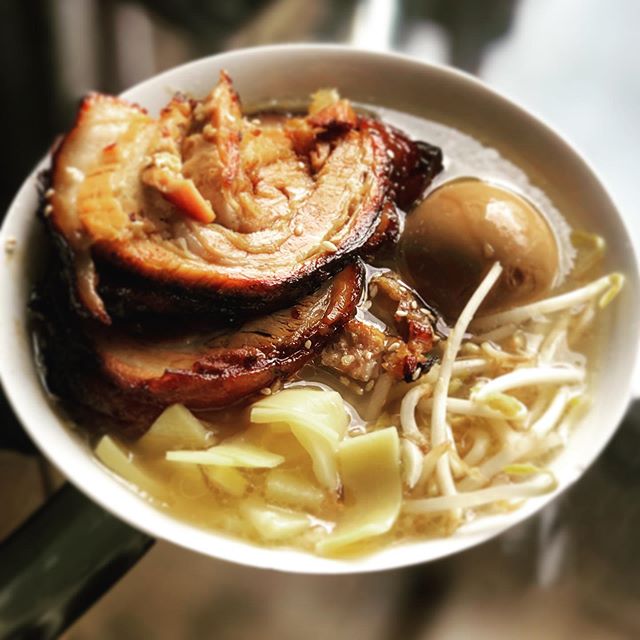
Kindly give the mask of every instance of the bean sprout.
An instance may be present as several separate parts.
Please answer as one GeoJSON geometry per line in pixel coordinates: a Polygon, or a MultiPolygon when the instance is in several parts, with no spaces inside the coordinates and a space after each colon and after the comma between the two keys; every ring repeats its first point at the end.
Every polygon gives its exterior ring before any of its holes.
{"type": "Polygon", "coordinates": [[[501,501],[521,500],[527,498],[543,495],[555,489],[557,482],[551,474],[547,474],[528,482],[501,485],[475,491],[422,499],[405,500],[403,507],[404,513],[425,513],[467,509],[501,501]]]}
{"type": "Polygon", "coordinates": [[[501,268],[497,262],[470,299],[446,341],[440,364],[410,388],[401,402],[400,421],[405,440],[402,445],[405,483],[417,497],[405,501],[404,512],[417,514],[447,511],[453,522],[459,524],[466,509],[527,498],[553,490],[556,481],[550,471],[542,470],[542,476],[519,482],[514,476],[541,472],[533,464],[565,444],[569,431],[585,407],[586,358],[568,347],[579,339],[590,324],[597,308],[607,305],[621,287],[624,279],[618,274],[611,274],[572,291],[518,308],[473,320],[473,316],[499,276],[501,268]],[[458,450],[450,426],[459,422],[466,431],[467,449],[463,457],[458,450]],[[485,332],[462,342],[472,319],[474,328],[485,332]],[[423,456],[421,450],[427,441],[432,448],[423,456]]]}
{"type": "MultiPolygon", "coordinates": [[[[501,264],[496,262],[490,270],[465,306],[448,338],[444,355],[441,364],[440,377],[437,382],[434,392],[434,401],[431,422],[431,444],[435,447],[445,442],[447,438],[446,427],[446,411],[447,391],[452,372],[455,359],[468,326],[477,310],[490,291],[502,272],[501,264]]],[[[436,466],[439,486],[444,495],[452,495],[457,492],[452,477],[448,454],[444,453],[439,459],[436,466]]]]}
{"type": "Polygon", "coordinates": [[[488,453],[491,441],[489,436],[486,431],[475,427],[470,434],[473,438],[473,445],[463,459],[466,464],[470,466],[473,466],[479,463],[488,453]]]}
{"type": "Polygon", "coordinates": [[[477,468],[479,479],[466,479],[460,488],[466,490],[473,488],[482,484],[490,481],[496,474],[500,472],[508,465],[518,461],[530,454],[533,450],[540,449],[545,436],[549,433],[558,422],[564,412],[571,397],[568,388],[561,388],[545,412],[531,428],[529,433],[523,434],[510,434],[508,445],[495,455],[487,460],[477,468]]]}
{"type": "Polygon", "coordinates": [[[436,468],[438,461],[450,446],[445,442],[432,449],[424,456],[422,474],[419,482],[422,483],[427,482],[433,474],[436,468]]]}
{"type": "Polygon", "coordinates": [[[452,368],[452,375],[457,376],[468,374],[481,372],[489,366],[489,361],[484,358],[472,358],[470,359],[463,359],[455,361],[452,368]]]}
{"type": "Polygon", "coordinates": [[[401,403],[400,416],[401,429],[405,437],[418,443],[422,444],[426,443],[425,437],[418,428],[415,418],[415,411],[418,404],[422,397],[432,392],[431,384],[425,383],[412,389],[406,393],[401,403]]]}
{"type": "Polygon", "coordinates": [[[559,343],[566,334],[568,325],[569,317],[565,315],[558,318],[558,319],[552,328],[543,340],[539,350],[539,356],[538,360],[540,364],[547,364],[551,362],[558,348],[559,343]]]}
{"type": "Polygon", "coordinates": [[[536,367],[521,368],[489,381],[472,394],[472,398],[478,402],[487,401],[492,395],[523,386],[533,386],[547,384],[572,384],[584,382],[585,376],[585,371],[576,367],[558,366],[542,366],[536,367]]]}
{"type": "Polygon", "coordinates": [[[499,342],[504,339],[511,336],[516,331],[517,325],[514,323],[509,323],[487,332],[475,336],[471,339],[478,344],[489,341],[494,342],[499,342]]]}
{"type": "MultiPolygon", "coordinates": [[[[446,407],[447,413],[488,418],[505,418],[504,413],[493,408],[485,404],[481,404],[468,399],[456,398],[448,397],[446,407]]],[[[419,406],[427,411],[431,411],[433,407],[433,399],[429,398],[420,402],[419,406]]],[[[522,405],[525,413],[527,408],[522,405]]]]}
{"type": "Polygon", "coordinates": [[[408,488],[412,489],[417,485],[421,478],[423,471],[423,461],[424,457],[419,447],[411,440],[404,438],[401,441],[401,456],[403,468],[403,479],[408,488]]]}
{"type": "Polygon", "coordinates": [[[624,275],[617,273],[613,273],[592,282],[585,286],[563,294],[506,311],[482,317],[474,322],[474,329],[484,331],[495,328],[507,323],[520,323],[533,318],[578,306],[599,297],[599,305],[602,309],[611,301],[620,290],[624,282],[624,275]]]}

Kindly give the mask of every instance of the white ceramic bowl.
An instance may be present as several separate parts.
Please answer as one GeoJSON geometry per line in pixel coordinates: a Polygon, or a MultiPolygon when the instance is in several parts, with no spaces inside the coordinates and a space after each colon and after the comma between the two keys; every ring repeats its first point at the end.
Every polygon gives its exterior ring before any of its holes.
{"type": "Polygon", "coordinates": [[[39,448],[76,486],[103,507],[130,524],[155,536],[204,554],[242,564],[294,572],[339,573],[381,570],[434,560],[487,540],[532,515],[575,481],[602,450],[622,418],[630,398],[630,384],[640,337],[640,313],[638,269],[629,237],[619,213],[589,166],[563,138],[523,109],[464,73],[397,55],[375,53],[334,46],[294,45],[240,50],[196,61],[163,73],[128,90],[123,96],[156,112],[178,88],[201,96],[213,85],[221,68],[229,70],[244,101],[255,104],[274,98],[304,98],[319,87],[334,86],[352,100],[387,107],[450,124],[487,142],[527,172],[533,182],[544,190],[552,185],[564,195],[555,203],[562,212],[569,206],[583,227],[604,235],[609,245],[606,268],[627,274],[627,284],[611,310],[611,323],[602,352],[607,365],[597,381],[592,408],[571,439],[570,445],[551,465],[560,483],[555,493],[531,500],[510,515],[483,518],[447,538],[407,543],[352,560],[323,559],[299,551],[266,549],[220,535],[177,520],[146,502],[100,465],[82,440],[63,425],[53,411],[37,376],[27,324],[27,303],[43,234],[36,216],[36,173],[49,162],[46,157],[27,179],[9,209],[1,233],[2,251],[0,275],[0,373],[6,394],[23,425],[39,448]],[[17,242],[13,254],[3,250],[10,238],[17,242]]]}

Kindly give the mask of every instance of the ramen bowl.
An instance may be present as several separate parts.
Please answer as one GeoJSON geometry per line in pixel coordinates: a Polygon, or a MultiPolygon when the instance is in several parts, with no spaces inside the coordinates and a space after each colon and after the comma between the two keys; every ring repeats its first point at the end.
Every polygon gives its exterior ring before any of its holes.
{"type": "Polygon", "coordinates": [[[332,574],[377,571],[435,560],[481,543],[530,517],[578,480],[613,435],[630,401],[632,376],[640,339],[640,305],[637,261],[622,218],[591,168],[567,141],[533,115],[466,74],[398,55],[367,52],[336,46],[296,45],[247,49],[210,57],[167,71],[125,92],[122,96],[156,113],[175,90],[203,96],[224,68],[229,72],[245,104],[265,105],[272,101],[300,101],[320,87],[332,86],[354,102],[396,111],[452,126],[495,148],[501,155],[526,172],[532,184],[551,194],[556,207],[568,216],[570,222],[605,238],[608,246],[604,269],[626,275],[626,284],[615,304],[608,311],[594,368],[591,407],[573,433],[567,446],[549,463],[558,483],[552,492],[528,500],[519,508],[504,514],[483,517],[461,527],[451,536],[404,542],[361,556],[343,559],[324,558],[291,549],[261,547],[189,524],[152,505],[99,463],[84,438],[64,422],[40,380],[28,324],[28,301],[39,266],[44,232],[35,214],[38,207],[37,175],[50,161],[46,157],[27,179],[9,209],[1,233],[3,250],[0,277],[0,306],[3,316],[0,332],[0,373],[6,394],[22,424],[40,450],[80,490],[113,515],[156,538],[163,539],[208,556],[257,567],[291,572],[332,574]]]}

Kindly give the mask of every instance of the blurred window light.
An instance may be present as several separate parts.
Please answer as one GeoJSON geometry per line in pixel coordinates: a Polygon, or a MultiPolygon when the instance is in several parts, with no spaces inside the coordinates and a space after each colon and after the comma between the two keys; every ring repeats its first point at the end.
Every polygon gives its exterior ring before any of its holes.
{"type": "Polygon", "coordinates": [[[450,54],[450,39],[445,29],[437,23],[424,20],[406,26],[402,41],[399,47],[401,52],[421,59],[430,62],[444,64],[448,62],[450,54]]]}
{"type": "Polygon", "coordinates": [[[392,0],[361,0],[357,4],[353,20],[350,43],[357,47],[370,50],[387,51],[392,49],[397,17],[396,3],[392,0]]]}
{"type": "Polygon", "coordinates": [[[54,32],[56,68],[60,76],[60,82],[66,94],[75,97],[82,95],[98,86],[98,72],[97,49],[95,45],[95,30],[97,9],[95,0],[60,0],[51,3],[53,28],[54,32]]]}
{"type": "Polygon", "coordinates": [[[154,48],[153,27],[151,20],[145,9],[138,5],[124,3],[116,6],[114,18],[116,67],[120,87],[126,88],[156,73],[156,65],[154,48]]]}
{"type": "Polygon", "coordinates": [[[241,24],[238,28],[224,43],[224,49],[230,49],[282,42],[301,41],[308,40],[326,17],[328,10],[327,3],[317,0],[277,0],[269,3],[249,19],[241,24]]]}

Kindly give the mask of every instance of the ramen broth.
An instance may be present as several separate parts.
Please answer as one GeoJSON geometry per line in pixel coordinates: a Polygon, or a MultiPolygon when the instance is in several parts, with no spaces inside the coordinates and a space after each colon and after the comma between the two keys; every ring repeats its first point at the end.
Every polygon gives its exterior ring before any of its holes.
{"type": "MultiPolygon", "coordinates": [[[[428,427],[434,404],[433,389],[437,383],[438,366],[412,382],[391,381],[386,373],[373,383],[357,383],[320,366],[306,366],[285,388],[318,388],[320,392],[338,391],[349,419],[345,435],[359,437],[391,427],[398,430],[403,503],[414,500],[416,509],[402,510],[388,530],[347,543],[323,548],[322,541],[331,535],[359,498],[344,490],[334,491],[320,483],[307,450],[289,429],[252,422],[251,405],[195,414],[209,433],[206,447],[238,441],[281,457],[277,466],[258,468],[193,464],[166,459],[166,451],[185,447],[148,448],[144,437],[137,441],[124,441],[112,436],[129,461],[150,481],[139,487],[156,506],[198,526],[270,546],[284,545],[331,555],[362,553],[394,542],[450,534],[468,518],[516,508],[508,499],[476,504],[457,513],[456,508],[422,512],[417,503],[441,495],[435,470],[430,480],[410,485],[411,466],[422,456],[421,477],[425,477],[425,465],[439,464],[433,444],[421,448],[408,434],[401,415],[409,391],[431,385],[431,390],[415,403],[415,420],[428,427]],[[272,527],[272,518],[282,517],[285,522],[272,527]]],[[[470,490],[502,486],[511,472],[514,484],[537,472],[532,468],[499,468],[487,484],[479,482],[473,470],[495,457],[510,439],[517,439],[523,426],[505,418],[501,422],[482,415],[469,415],[469,400],[478,382],[499,378],[525,360],[522,353],[531,348],[542,349],[555,326],[568,331],[570,352],[577,361],[589,360],[587,388],[591,383],[597,348],[597,334],[607,317],[592,319],[582,307],[510,324],[500,334],[500,327],[474,330],[462,343],[448,388],[449,398],[460,399],[460,411],[447,414],[457,453],[451,463],[455,483],[470,490]],[[485,340],[474,337],[481,334],[488,336],[485,340]],[[472,363],[465,373],[464,362],[472,363]]],[[[574,234],[552,203],[554,193],[544,193],[530,183],[525,173],[490,148],[452,128],[390,110],[376,110],[384,120],[407,131],[414,138],[427,140],[443,149],[445,169],[437,176],[427,193],[455,179],[472,177],[502,186],[522,195],[547,219],[560,245],[560,285],[547,296],[578,289],[602,275],[601,246],[586,234],[574,234]]],[[[542,468],[565,443],[572,426],[586,406],[581,392],[567,402],[555,423],[563,430],[554,446],[533,450],[520,462],[542,468]]],[[[530,385],[510,389],[507,395],[531,414],[542,415],[556,393],[545,387],[530,385]]],[[[390,268],[402,274],[403,268],[396,252],[385,252],[371,268],[390,268]]],[[[376,306],[366,293],[358,314],[379,323],[375,316],[376,306]]],[[[110,459],[98,454],[106,464],[119,471],[110,459]]],[[[442,357],[444,339],[434,350],[442,357]]],[[[264,397],[278,396],[277,388],[264,397]]],[[[486,415],[495,417],[498,413],[487,409],[486,415]]]]}

